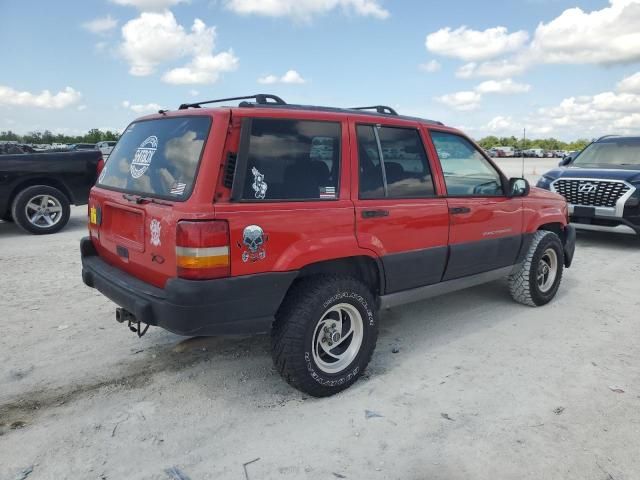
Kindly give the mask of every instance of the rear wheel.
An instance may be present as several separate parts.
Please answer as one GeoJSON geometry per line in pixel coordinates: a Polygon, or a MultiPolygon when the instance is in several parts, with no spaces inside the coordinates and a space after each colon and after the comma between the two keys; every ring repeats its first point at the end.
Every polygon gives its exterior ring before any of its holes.
{"type": "Polygon", "coordinates": [[[277,315],[272,334],[272,354],[276,367],[287,382],[299,390],[317,397],[330,396],[347,388],[354,383],[368,365],[377,341],[378,328],[373,296],[365,285],[351,277],[322,276],[303,279],[291,289],[277,315]]]}
{"type": "Polygon", "coordinates": [[[519,302],[531,306],[543,306],[552,300],[556,294],[562,278],[564,262],[564,252],[560,238],[555,233],[548,231],[538,231],[534,236],[528,253],[520,268],[509,277],[509,286],[512,297],[519,302]]]}
{"type": "Polygon", "coordinates": [[[13,202],[11,214],[16,224],[26,231],[33,234],[48,234],[55,233],[62,229],[69,220],[70,212],[70,206],[69,201],[66,196],[59,190],[53,187],[42,185],[38,185],[29,187],[18,193],[13,202]]]}

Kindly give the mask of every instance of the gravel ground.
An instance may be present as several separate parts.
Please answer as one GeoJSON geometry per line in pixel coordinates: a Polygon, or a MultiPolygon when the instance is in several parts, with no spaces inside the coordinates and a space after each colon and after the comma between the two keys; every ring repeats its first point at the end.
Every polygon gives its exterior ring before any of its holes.
{"type": "MultiPolygon", "coordinates": [[[[268,337],[184,339],[153,327],[142,340],[114,321],[114,304],[81,283],[78,241],[85,232],[86,207],[76,207],[68,228],[56,235],[39,237],[22,234],[13,224],[0,224],[0,479],[282,479],[570,479],[619,480],[640,478],[640,288],[640,240],[630,237],[580,233],[574,266],[566,272],[557,300],[538,310],[513,303],[504,280],[382,313],[379,345],[365,376],[349,390],[322,401],[304,396],[282,381],[271,365],[268,337]]],[[[500,160],[511,175],[519,171],[515,160],[500,160]]],[[[526,174],[532,179],[547,168],[527,165],[526,174]]]]}

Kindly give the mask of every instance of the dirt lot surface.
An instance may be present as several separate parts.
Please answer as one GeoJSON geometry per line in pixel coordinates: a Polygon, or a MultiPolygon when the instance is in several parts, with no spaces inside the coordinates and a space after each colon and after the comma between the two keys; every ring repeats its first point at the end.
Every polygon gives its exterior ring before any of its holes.
{"type": "MultiPolygon", "coordinates": [[[[85,230],[86,207],[76,207],[65,231],[45,238],[22,234],[13,224],[0,223],[0,479],[335,479],[534,479],[627,480],[640,478],[640,240],[630,237],[580,233],[574,267],[567,271],[556,301],[538,310],[513,303],[503,280],[383,313],[378,347],[366,375],[349,390],[323,401],[307,397],[284,384],[271,365],[268,338],[181,338],[153,327],[142,340],[114,321],[114,304],[81,283],[78,243],[85,230]]],[[[504,161],[510,175],[519,171],[515,160],[504,161]]],[[[532,177],[546,169],[527,165],[526,173],[532,177]]]]}

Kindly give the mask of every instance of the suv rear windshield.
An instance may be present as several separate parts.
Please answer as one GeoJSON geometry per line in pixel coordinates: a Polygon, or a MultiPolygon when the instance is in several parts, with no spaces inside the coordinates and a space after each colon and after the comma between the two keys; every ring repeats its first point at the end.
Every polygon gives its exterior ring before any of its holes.
{"type": "Polygon", "coordinates": [[[577,156],[572,165],[577,166],[615,167],[626,168],[630,167],[635,168],[640,168],[640,138],[617,138],[591,144],[577,156]]]}
{"type": "Polygon", "coordinates": [[[128,127],[112,152],[98,180],[99,186],[137,194],[166,198],[179,201],[187,199],[191,192],[203,149],[211,124],[211,118],[190,116],[134,122],[128,127]]]}

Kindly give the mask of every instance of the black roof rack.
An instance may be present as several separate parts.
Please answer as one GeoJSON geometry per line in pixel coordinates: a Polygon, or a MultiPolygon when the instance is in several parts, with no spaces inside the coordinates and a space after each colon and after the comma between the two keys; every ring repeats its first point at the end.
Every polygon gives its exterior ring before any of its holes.
{"type": "Polygon", "coordinates": [[[431,124],[443,125],[442,122],[403,115],[399,115],[396,110],[388,106],[378,105],[363,107],[343,108],[319,106],[310,105],[288,104],[281,98],[272,94],[257,94],[248,96],[234,97],[191,103],[179,105],[180,110],[191,108],[201,108],[202,105],[223,102],[240,100],[239,107],[246,108],[278,108],[278,107],[295,110],[305,110],[329,112],[344,113],[353,113],[368,110],[374,110],[367,115],[391,116],[390,115],[403,119],[418,121],[431,124]],[[253,100],[256,102],[249,102],[244,100],[253,100]]]}
{"type": "Polygon", "coordinates": [[[386,114],[398,116],[398,115],[397,111],[390,107],[382,105],[374,105],[376,106],[358,107],[351,107],[348,109],[355,110],[375,110],[377,113],[382,114],[386,114]]]}
{"type": "Polygon", "coordinates": [[[257,94],[246,96],[225,98],[186,104],[182,104],[179,106],[179,110],[191,108],[201,108],[201,105],[222,102],[240,100],[247,100],[251,99],[256,101],[257,104],[264,105],[286,105],[286,102],[276,95],[268,94],[257,94]],[[270,102],[267,100],[273,100],[270,102]]]}

